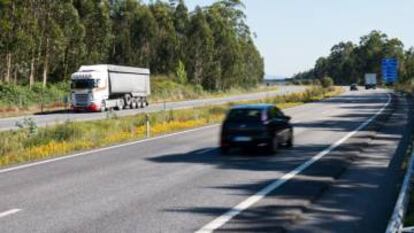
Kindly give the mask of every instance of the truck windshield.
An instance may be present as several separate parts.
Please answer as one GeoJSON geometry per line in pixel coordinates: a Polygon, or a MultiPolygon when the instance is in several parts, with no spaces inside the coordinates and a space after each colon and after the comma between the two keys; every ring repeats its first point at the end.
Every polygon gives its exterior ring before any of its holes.
{"type": "Polygon", "coordinates": [[[72,80],[71,84],[71,88],[74,89],[90,89],[94,88],[98,86],[98,80],[90,79],[74,79],[76,80],[72,80]]]}

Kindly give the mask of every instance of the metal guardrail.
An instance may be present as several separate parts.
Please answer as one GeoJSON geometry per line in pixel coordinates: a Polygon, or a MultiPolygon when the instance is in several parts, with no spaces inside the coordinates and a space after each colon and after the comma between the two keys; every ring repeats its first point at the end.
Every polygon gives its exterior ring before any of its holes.
{"type": "Polygon", "coordinates": [[[385,233],[414,233],[414,227],[408,227],[404,228],[403,224],[404,218],[407,208],[410,197],[410,191],[412,187],[413,182],[414,156],[414,150],[411,154],[409,161],[409,165],[407,169],[401,189],[393,213],[389,222],[385,233]]]}

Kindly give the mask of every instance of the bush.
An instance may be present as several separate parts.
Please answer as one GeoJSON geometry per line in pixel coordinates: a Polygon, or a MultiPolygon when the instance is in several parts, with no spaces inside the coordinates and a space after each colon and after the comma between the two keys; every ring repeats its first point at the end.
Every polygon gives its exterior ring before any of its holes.
{"type": "Polygon", "coordinates": [[[9,107],[20,108],[24,108],[43,103],[46,104],[52,104],[56,102],[61,102],[65,96],[67,96],[69,92],[69,83],[61,83],[49,85],[45,88],[42,87],[41,83],[37,83],[30,89],[26,86],[22,86],[6,84],[0,85],[0,108],[9,107]]]}
{"type": "Polygon", "coordinates": [[[332,78],[328,77],[325,77],[320,80],[321,84],[322,87],[324,88],[328,88],[334,85],[334,82],[332,78]]]}

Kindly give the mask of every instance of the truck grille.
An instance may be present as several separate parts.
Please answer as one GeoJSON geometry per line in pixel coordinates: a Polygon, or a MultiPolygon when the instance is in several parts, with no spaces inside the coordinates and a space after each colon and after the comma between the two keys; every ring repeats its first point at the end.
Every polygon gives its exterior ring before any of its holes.
{"type": "Polygon", "coordinates": [[[76,94],[75,96],[76,104],[79,105],[87,105],[89,101],[89,94],[76,94]]]}

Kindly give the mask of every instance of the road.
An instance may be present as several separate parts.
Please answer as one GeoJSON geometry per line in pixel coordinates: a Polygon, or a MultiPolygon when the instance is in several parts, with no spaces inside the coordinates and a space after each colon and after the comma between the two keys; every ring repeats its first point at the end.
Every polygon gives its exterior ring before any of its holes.
{"type": "Polygon", "coordinates": [[[219,126],[215,125],[185,132],[73,156],[56,161],[49,161],[0,171],[0,228],[2,233],[17,232],[194,232],[199,230],[223,232],[383,232],[397,196],[402,156],[408,144],[408,131],[413,127],[408,122],[410,102],[404,97],[392,96],[386,90],[349,92],[325,101],[300,106],[286,110],[295,125],[295,146],[291,149],[283,149],[271,156],[253,152],[236,152],[228,156],[220,156],[217,149],[219,126]]]}
{"type": "MultiPolygon", "coordinates": [[[[302,86],[280,86],[280,88],[275,91],[271,91],[238,95],[217,98],[201,99],[174,102],[170,102],[153,104],[143,109],[127,110],[116,112],[117,116],[125,116],[134,115],[138,113],[143,113],[156,112],[164,110],[190,108],[211,105],[216,105],[231,102],[254,100],[263,99],[263,98],[303,91],[306,87],[302,86]]],[[[107,113],[86,113],[58,112],[56,113],[34,115],[18,117],[0,118],[0,131],[16,129],[16,122],[22,122],[26,118],[31,118],[39,126],[43,126],[63,123],[67,121],[84,121],[104,119],[107,117],[107,113]]]]}

